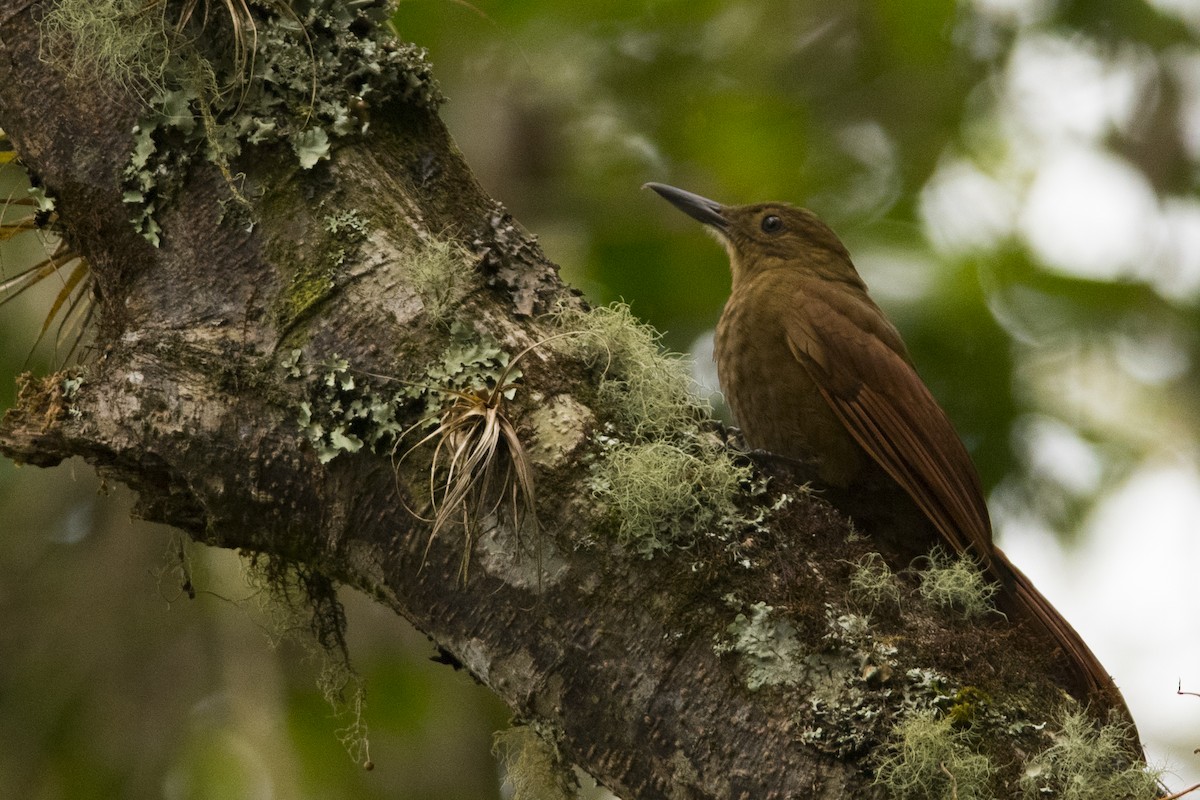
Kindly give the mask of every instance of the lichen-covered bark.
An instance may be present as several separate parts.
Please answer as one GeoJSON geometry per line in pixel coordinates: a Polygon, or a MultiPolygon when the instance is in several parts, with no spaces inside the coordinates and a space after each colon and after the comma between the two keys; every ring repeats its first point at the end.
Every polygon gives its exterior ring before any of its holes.
{"type": "MultiPolygon", "coordinates": [[[[624,543],[597,495],[604,437],[621,438],[598,390],[610,367],[547,342],[522,358],[516,394],[505,406],[536,467],[539,532],[484,525],[462,580],[463,528],[450,525],[429,546],[430,526],[407,509],[427,510],[431,445],[399,458],[428,428],[401,441],[396,432],[430,413],[429,382],[452,384],[471,369],[498,376],[506,358],[563,330],[547,313],[581,307],[536,245],[477,185],[429,103],[399,94],[370,97],[368,129],[336,138],[327,157],[306,170],[286,144],[246,145],[228,164],[249,207],[235,199],[219,165],[196,159],[179,177],[182,185],[154,211],[162,236],[156,249],[134,228],[122,188],[140,99],[63,73],[38,55],[41,3],[2,2],[0,6],[0,123],[56,203],[67,236],[87,258],[97,282],[98,333],[95,351],[69,386],[60,375],[30,379],[0,427],[0,453],[44,467],[77,455],[139,491],[141,515],[180,527],[201,542],[262,553],[363,589],[411,621],[524,717],[545,723],[563,754],[625,798],[870,797],[881,748],[909,707],[957,712],[1001,770],[989,779],[997,793],[1016,793],[1017,753],[1038,751],[1066,678],[1055,655],[998,616],[968,622],[920,603],[912,580],[897,580],[895,598],[874,609],[857,605],[847,592],[854,565],[876,548],[825,502],[807,493],[777,464],[767,490],[738,499],[741,519],[647,548],[624,543]],[[430,251],[448,271],[444,281],[425,272],[430,251]]],[[[710,438],[691,453],[720,449],[703,420],[689,436],[710,438]]]]}

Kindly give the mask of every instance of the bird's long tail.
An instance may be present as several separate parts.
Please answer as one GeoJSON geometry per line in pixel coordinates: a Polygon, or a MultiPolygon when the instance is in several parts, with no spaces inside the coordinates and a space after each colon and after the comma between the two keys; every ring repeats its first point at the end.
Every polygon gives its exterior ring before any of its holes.
{"type": "Polygon", "coordinates": [[[1027,576],[1014,565],[999,548],[994,548],[994,565],[1005,588],[1008,601],[1014,604],[1017,619],[1032,619],[1049,634],[1069,658],[1075,671],[1089,694],[1100,694],[1112,706],[1121,708],[1126,718],[1132,723],[1132,716],[1111,676],[1079,634],[1042,594],[1034,586],[1027,576]]]}

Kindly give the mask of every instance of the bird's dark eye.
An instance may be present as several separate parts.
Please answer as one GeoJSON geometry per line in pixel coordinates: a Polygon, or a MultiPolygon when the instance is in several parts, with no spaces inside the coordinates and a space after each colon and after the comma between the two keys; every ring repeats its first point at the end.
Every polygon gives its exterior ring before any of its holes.
{"type": "Polygon", "coordinates": [[[761,222],[761,229],[767,233],[776,233],[783,229],[783,221],[778,215],[766,215],[761,222]]]}

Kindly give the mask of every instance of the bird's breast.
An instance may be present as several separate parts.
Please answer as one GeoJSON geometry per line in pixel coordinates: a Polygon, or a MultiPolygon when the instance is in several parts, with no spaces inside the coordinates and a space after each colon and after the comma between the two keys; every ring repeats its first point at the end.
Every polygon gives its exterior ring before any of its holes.
{"type": "Polygon", "coordinates": [[[802,292],[761,282],[734,290],[717,325],[714,353],[722,391],[748,446],[792,458],[819,461],[821,478],[833,486],[848,486],[859,473],[865,454],[833,412],[815,382],[790,350],[783,320],[785,312],[794,313],[803,300],[802,292]]]}

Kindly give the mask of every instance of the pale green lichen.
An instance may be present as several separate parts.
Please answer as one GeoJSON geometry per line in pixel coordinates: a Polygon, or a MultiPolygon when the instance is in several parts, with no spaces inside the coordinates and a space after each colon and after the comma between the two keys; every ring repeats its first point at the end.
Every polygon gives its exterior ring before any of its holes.
{"type": "Polygon", "coordinates": [[[772,606],[760,601],[750,606],[747,613],[739,613],[725,629],[726,636],[718,640],[714,648],[717,653],[737,653],[747,668],[746,685],[750,691],[756,691],[766,686],[794,686],[804,682],[807,670],[804,663],[805,655],[797,631],[791,622],[777,614],[772,606]]]}
{"type": "Polygon", "coordinates": [[[833,606],[826,606],[826,631],[819,648],[802,659],[804,700],[793,715],[800,741],[842,759],[865,755],[896,739],[896,725],[915,716],[931,715],[960,731],[983,725],[1013,725],[1012,720],[993,709],[989,695],[975,687],[956,688],[948,677],[934,670],[914,667],[900,673],[899,649],[892,642],[876,640],[870,622],[862,614],[838,613],[833,606]]]}
{"type": "Polygon", "coordinates": [[[370,231],[369,221],[356,209],[350,209],[325,217],[324,226],[327,236],[323,261],[333,270],[338,270],[356,255],[360,244],[365,241],[370,231]]]}
{"type": "MultiPolygon", "coordinates": [[[[297,404],[297,423],[323,464],[342,454],[357,452],[365,448],[379,454],[390,454],[405,428],[401,421],[418,403],[418,414],[426,426],[435,426],[442,410],[460,393],[481,392],[494,388],[502,378],[508,384],[520,375],[520,370],[508,368],[510,357],[491,336],[478,333],[464,323],[455,323],[441,355],[428,364],[421,379],[414,381],[389,380],[354,372],[347,360],[336,355],[316,366],[304,363],[301,349],[293,349],[279,364],[288,379],[309,380],[312,387],[308,398],[297,404]]],[[[509,400],[514,396],[515,388],[509,386],[502,395],[509,400]]]]}
{"type": "Polygon", "coordinates": [[[558,328],[580,334],[558,340],[555,346],[568,354],[581,359],[599,372],[598,404],[625,438],[631,441],[659,439],[695,429],[708,410],[706,404],[693,393],[689,367],[681,357],[665,354],[660,347],[660,336],[653,328],[638,321],[625,303],[585,310],[562,311],[557,317],[558,328]]]}
{"type": "MultiPolygon", "coordinates": [[[[314,384],[313,398],[299,403],[297,421],[300,428],[315,450],[321,463],[326,463],[341,454],[358,452],[366,445],[374,445],[382,441],[390,441],[402,430],[396,419],[396,397],[362,392],[346,360],[335,356],[323,364],[314,384]]],[[[280,365],[294,378],[311,372],[300,367],[301,350],[294,350],[280,365]]]]}
{"type": "Polygon", "coordinates": [[[315,127],[301,131],[290,138],[290,143],[296,155],[301,168],[307,170],[313,168],[318,162],[329,159],[330,148],[329,137],[323,128],[315,127]]]}
{"type": "Polygon", "coordinates": [[[901,599],[900,587],[893,572],[879,553],[867,553],[856,562],[849,581],[849,592],[851,599],[869,612],[883,605],[898,605],[901,599]]]}
{"type": "Polygon", "coordinates": [[[41,21],[41,31],[46,53],[52,62],[62,64],[74,78],[101,77],[104,81],[122,86],[159,84],[163,79],[170,57],[169,24],[164,16],[166,5],[161,3],[157,8],[143,0],[57,0],[41,21]]]}
{"type": "Polygon", "coordinates": [[[423,449],[428,453],[427,481],[414,481],[404,507],[420,520],[431,524],[426,552],[442,532],[454,529],[462,533],[461,581],[467,582],[471,554],[484,528],[501,528],[512,533],[515,559],[526,549],[535,557],[536,577],[540,581],[542,552],[536,514],[533,471],[506,403],[516,395],[513,382],[520,374],[494,339],[456,321],[442,354],[428,363],[421,379],[409,380],[353,371],[346,359],[335,356],[315,370],[301,363],[301,351],[295,350],[279,364],[286,377],[308,381],[308,396],[297,404],[297,423],[322,464],[343,455],[366,451],[389,456],[398,475],[409,456],[423,449]],[[415,416],[418,422],[401,424],[415,416]]]}
{"type": "Polygon", "coordinates": [[[984,576],[977,564],[967,557],[952,557],[939,548],[935,548],[929,555],[929,566],[919,572],[921,581],[920,594],[926,600],[940,607],[956,610],[968,619],[981,616],[992,610],[992,601],[999,588],[984,576]]]}
{"type": "Polygon", "coordinates": [[[949,720],[940,718],[931,709],[906,716],[895,728],[893,737],[877,767],[875,781],[897,800],[987,800],[993,796],[989,790],[989,782],[996,769],[988,756],[974,751],[969,734],[954,727],[949,720]]]}
{"type": "Polygon", "coordinates": [[[577,797],[578,782],[562,756],[552,737],[536,723],[513,726],[493,735],[493,754],[501,759],[505,773],[505,783],[511,787],[511,800],[570,800],[577,797]]]}
{"type": "Polygon", "coordinates": [[[799,706],[794,716],[801,741],[840,758],[846,758],[866,752],[881,739],[885,721],[905,712],[910,702],[916,705],[927,700],[910,691],[907,684],[898,692],[895,679],[897,647],[876,641],[867,619],[859,614],[837,612],[830,604],[826,608],[826,633],[822,636],[820,649],[806,658],[805,702],[799,706]]]}
{"type": "Polygon", "coordinates": [[[231,193],[243,206],[249,206],[231,166],[246,147],[280,143],[290,146],[301,169],[308,170],[330,157],[333,139],[367,132],[372,103],[401,102],[433,110],[442,100],[423,49],[396,40],[387,31],[380,8],[352,7],[337,0],[318,0],[299,10],[286,3],[247,6],[231,13],[235,38],[252,29],[253,56],[247,58],[241,38],[236,47],[222,48],[216,36],[187,35],[162,19],[162,5],[133,0],[102,0],[103,31],[119,26],[130,16],[157,29],[148,39],[145,30],[126,36],[127,43],[112,56],[90,32],[88,21],[98,13],[79,11],[93,0],[65,0],[72,14],[56,20],[50,29],[60,38],[71,38],[76,60],[101,59],[115,70],[128,72],[130,80],[147,84],[148,109],[135,127],[135,145],[124,175],[125,201],[136,207],[133,224],[156,247],[162,235],[155,215],[173,198],[196,157],[216,164],[231,193]],[[223,56],[210,60],[204,45],[223,56]]]}
{"type": "Polygon", "coordinates": [[[421,300],[426,314],[433,323],[442,324],[446,322],[475,283],[476,275],[472,258],[462,248],[450,241],[434,239],[407,253],[403,261],[408,283],[421,300]]]}
{"type": "Polygon", "coordinates": [[[598,374],[595,408],[599,417],[606,422],[599,437],[600,457],[592,465],[589,484],[607,516],[616,522],[618,539],[645,557],[672,547],[687,547],[703,534],[730,540],[732,531],[753,525],[753,521],[740,513],[735,500],[751,482],[751,468],[737,464],[717,436],[702,430],[707,406],[692,392],[690,373],[684,360],[661,352],[658,332],[636,320],[625,304],[585,310],[569,309],[556,315],[557,328],[565,334],[553,342],[556,349],[587,364],[598,374]]]}
{"type": "Polygon", "coordinates": [[[617,440],[609,440],[604,448],[602,462],[589,478],[589,485],[595,497],[603,502],[617,522],[619,541],[643,556],[650,557],[657,551],[690,545],[701,531],[741,525],[744,521],[734,501],[744,483],[750,480],[750,468],[734,464],[727,453],[713,450],[699,454],[669,442],[655,441],[630,444],[617,440]]]}
{"type": "Polygon", "coordinates": [[[244,577],[258,603],[257,611],[262,617],[261,625],[273,647],[289,641],[297,644],[321,667],[316,684],[341,725],[335,733],[352,758],[367,769],[371,768],[368,728],[365,719],[365,683],[351,665],[345,640],[346,618],[334,581],[319,569],[309,564],[257,553],[244,561],[244,577]]]}
{"type": "Polygon", "coordinates": [[[299,402],[297,408],[297,424],[314,449],[321,463],[327,463],[343,453],[354,453],[366,448],[378,450],[389,449],[403,430],[398,418],[400,407],[412,400],[403,391],[383,392],[361,384],[352,372],[346,359],[335,356],[315,368],[303,363],[301,350],[295,349],[280,363],[287,376],[293,379],[311,379],[312,390],[309,399],[299,402]]]}
{"type": "Polygon", "coordinates": [[[143,116],[133,129],[134,146],[123,174],[123,201],[132,207],[134,214],[130,221],[141,235],[157,248],[161,242],[161,229],[157,221],[157,213],[161,204],[174,195],[194,158],[194,147],[160,147],[160,141],[166,142],[165,135],[173,134],[177,140],[176,144],[191,145],[203,140],[202,129],[187,108],[199,95],[195,88],[162,92],[154,98],[153,106],[156,110],[143,116]]]}
{"type": "Polygon", "coordinates": [[[1019,784],[1026,798],[1053,798],[1057,800],[1149,800],[1160,796],[1159,785],[1162,770],[1153,770],[1131,756],[1130,745],[1131,738],[1128,726],[1120,723],[1096,724],[1080,711],[1068,711],[1062,718],[1059,731],[1053,735],[1053,743],[1027,761],[1019,784]]]}
{"type": "Polygon", "coordinates": [[[496,387],[502,380],[506,384],[502,396],[511,400],[515,395],[515,388],[510,385],[522,376],[520,368],[510,366],[511,356],[492,335],[478,332],[466,322],[456,321],[450,328],[446,346],[439,358],[427,365],[423,382],[410,384],[403,390],[408,397],[424,399],[428,417],[433,418],[453,397],[455,392],[486,392],[496,387]]]}
{"type": "Polygon", "coordinates": [[[41,214],[48,214],[56,209],[56,198],[48,194],[43,186],[32,186],[27,189],[27,196],[34,202],[37,212],[41,214]]]}
{"type": "Polygon", "coordinates": [[[62,401],[68,415],[73,418],[78,419],[82,417],[82,412],[75,404],[85,380],[84,374],[79,372],[64,374],[61,384],[61,393],[62,401]]]}

